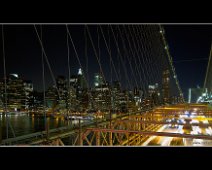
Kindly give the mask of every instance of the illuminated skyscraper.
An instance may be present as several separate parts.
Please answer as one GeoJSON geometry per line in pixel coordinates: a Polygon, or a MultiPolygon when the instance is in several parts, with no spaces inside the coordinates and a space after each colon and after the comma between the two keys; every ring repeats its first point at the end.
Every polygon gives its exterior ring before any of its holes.
{"type": "Polygon", "coordinates": [[[26,98],[25,103],[25,109],[30,110],[33,108],[33,85],[31,81],[27,80],[25,80],[24,82],[23,80],[25,95],[26,98]]]}
{"type": "Polygon", "coordinates": [[[79,68],[77,78],[77,88],[80,90],[86,89],[86,81],[81,68],[79,68]]]}
{"type": "Polygon", "coordinates": [[[86,109],[88,106],[88,89],[87,89],[85,77],[83,72],[81,68],[79,68],[77,77],[77,81],[76,96],[78,105],[77,107],[78,111],[82,111],[86,109]]]}
{"type": "Polygon", "coordinates": [[[58,90],[59,94],[58,99],[58,104],[60,104],[60,108],[64,108],[66,107],[68,94],[67,93],[67,84],[66,80],[64,76],[58,76],[56,80],[58,90]]]}
{"type": "Polygon", "coordinates": [[[26,106],[26,98],[24,82],[22,78],[17,74],[10,74],[7,81],[7,92],[8,108],[12,111],[14,111],[25,110],[26,106]]]}
{"type": "Polygon", "coordinates": [[[100,87],[104,84],[103,81],[103,76],[102,78],[101,74],[97,73],[95,73],[94,80],[94,86],[96,87],[100,87]]]}
{"type": "Polygon", "coordinates": [[[170,74],[169,70],[165,70],[163,73],[162,86],[163,86],[162,88],[163,102],[165,103],[169,103],[170,101],[170,74]]]}

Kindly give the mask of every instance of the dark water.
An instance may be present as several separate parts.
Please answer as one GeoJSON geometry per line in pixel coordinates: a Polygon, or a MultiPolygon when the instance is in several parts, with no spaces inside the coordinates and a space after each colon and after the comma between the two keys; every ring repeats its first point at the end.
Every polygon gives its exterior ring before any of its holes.
{"type": "MultiPolygon", "coordinates": [[[[45,118],[42,116],[35,116],[24,113],[20,114],[18,114],[8,115],[9,122],[11,126],[11,127],[9,126],[9,138],[14,136],[13,135],[11,128],[12,126],[16,137],[19,136],[28,134],[45,130],[45,118]]],[[[46,121],[49,126],[49,129],[52,129],[60,127],[69,125],[70,123],[70,121],[68,121],[63,118],[59,118],[47,117],[46,121]]],[[[3,140],[4,139],[6,138],[6,115],[2,115],[1,113],[0,118],[0,134],[3,140]]]]}

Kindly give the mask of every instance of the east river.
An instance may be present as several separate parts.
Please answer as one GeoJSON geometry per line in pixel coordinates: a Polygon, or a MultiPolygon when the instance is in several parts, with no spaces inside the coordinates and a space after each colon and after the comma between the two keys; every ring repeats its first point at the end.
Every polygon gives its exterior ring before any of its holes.
{"type": "MultiPolygon", "coordinates": [[[[9,138],[13,137],[12,128],[14,132],[16,137],[36,132],[44,131],[45,129],[45,120],[44,116],[37,116],[36,114],[21,113],[17,114],[8,114],[8,126],[8,134],[9,138]]],[[[71,124],[71,122],[66,120],[62,117],[52,118],[54,117],[47,117],[46,119],[48,126],[49,124],[49,129],[52,129],[60,127],[67,126],[71,124]]],[[[2,139],[6,139],[7,133],[6,127],[7,127],[6,115],[0,114],[0,134],[2,139]]],[[[72,125],[73,125],[73,121],[72,120],[72,125]]],[[[74,122],[74,123],[78,123],[76,122],[74,122]]]]}

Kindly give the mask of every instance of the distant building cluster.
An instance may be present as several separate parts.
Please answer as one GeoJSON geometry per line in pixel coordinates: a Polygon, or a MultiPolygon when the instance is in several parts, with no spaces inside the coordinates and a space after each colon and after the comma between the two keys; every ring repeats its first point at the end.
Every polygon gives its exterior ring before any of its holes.
{"type": "Polygon", "coordinates": [[[144,97],[144,92],[141,88],[135,87],[131,90],[123,90],[119,81],[114,81],[110,84],[104,81],[103,76],[99,73],[95,73],[93,81],[93,88],[88,87],[85,77],[81,69],[80,68],[76,75],[72,75],[69,80],[63,76],[58,76],[56,79],[56,85],[50,86],[45,92],[45,101],[44,98],[43,92],[38,92],[33,89],[33,85],[31,81],[27,80],[23,80],[18,74],[11,74],[7,77],[6,82],[6,96],[5,91],[4,79],[0,83],[0,106],[4,107],[5,103],[7,103],[7,107],[9,111],[36,111],[43,110],[45,105],[45,109],[53,111],[65,110],[69,110],[73,112],[85,112],[102,111],[106,112],[110,110],[116,112],[125,112],[138,110],[142,108],[147,108],[155,106],[162,104],[167,104],[172,103],[179,102],[179,98],[170,98],[169,71],[165,70],[163,74],[162,89],[161,94],[158,83],[148,86],[148,97],[144,97]]]}
{"type": "Polygon", "coordinates": [[[1,81],[0,83],[1,105],[4,105],[2,104],[7,103],[7,106],[9,110],[16,111],[31,109],[31,104],[33,100],[33,86],[32,82],[28,80],[24,80],[17,74],[10,74],[7,78],[6,83],[7,81],[6,90],[6,96],[5,93],[5,88],[4,81],[1,81]]]}

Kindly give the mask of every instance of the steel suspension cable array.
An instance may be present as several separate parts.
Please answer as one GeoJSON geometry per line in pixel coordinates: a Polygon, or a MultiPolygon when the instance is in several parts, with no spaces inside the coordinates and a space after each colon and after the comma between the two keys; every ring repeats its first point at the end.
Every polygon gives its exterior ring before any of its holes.
{"type": "Polygon", "coordinates": [[[156,42],[158,39],[156,36],[154,40],[153,38],[155,37],[148,34],[151,30],[152,27],[154,28],[154,26],[149,26],[148,27],[148,28],[146,32],[144,33],[146,37],[149,37],[148,42],[149,40],[149,44],[151,48],[149,49],[150,53],[150,62],[152,63],[150,63],[152,67],[153,72],[152,75],[154,75],[154,79],[152,80],[156,81],[155,83],[163,84],[161,83],[162,81],[162,74],[165,69],[166,68],[161,67],[161,69],[160,71],[159,66],[162,66],[161,62],[164,62],[164,60],[163,56],[161,56],[161,60],[156,61],[158,60],[157,59],[159,55],[158,51],[157,51],[156,47],[161,48],[156,42]]]}
{"type": "Polygon", "coordinates": [[[162,74],[165,69],[165,58],[163,56],[165,55],[162,55],[161,51],[163,47],[161,45],[160,40],[158,34],[159,36],[159,31],[154,29],[156,27],[154,26],[151,30],[150,29],[148,33],[152,38],[150,39],[153,47],[156,54],[155,53],[155,58],[153,59],[156,59],[152,62],[152,66],[153,64],[155,69],[156,67],[157,71],[155,72],[159,73],[157,75],[159,83],[159,84],[163,84],[161,83],[162,81],[162,74]]]}
{"type": "Polygon", "coordinates": [[[98,56],[94,43],[89,30],[88,26],[86,25],[87,30],[88,32],[89,38],[91,42],[95,55],[96,58],[100,69],[100,73],[101,73],[104,80],[105,85],[106,83],[106,79],[101,65],[100,60],[98,57],[98,56]]]}
{"type": "Polygon", "coordinates": [[[148,55],[147,60],[149,64],[149,67],[151,72],[150,74],[152,79],[152,83],[159,83],[161,79],[160,80],[160,75],[163,73],[158,71],[160,70],[157,70],[158,65],[160,65],[160,62],[157,63],[155,67],[154,67],[153,63],[154,63],[153,61],[155,60],[155,56],[157,56],[158,55],[154,49],[156,45],[153,43],[152,42],[152,37],[147,34],[148,32],[153,26],[150,26],[146,25],[145,28],[146,26],[145,32],[144,30],[142,34],[142,29],[144,28],[140,27],[140,29],[138,26],[137,30],[138,34],[140,31],[140,38],[143,37],[144,41],[145,44],[149,44],[143,49],[147,51],[148,55]]]}
{"type": "Polygon", "coordinates": [[[166,48],[166,52],[168,57],[169,63],[171,65],[171,69],[173,73],[176,83],[176,85],[177,85],[180,96],[182,98],[183,102],[185,102],[182,91],[180,87],[179,82],[177,76],[175,72],[175,67],[174,69],[172,58],[170,54],[167,42],[165,38],[164,31],[163,32],[163,27],[160,25],[159,24],[160,29],[162,32],[162,36],[163,42],[166,48]]]}
{"type": "Polygon", "coordinates": [[[123,28],[123,32],[121,32],[121,28],[118,26],[117,26],[122,39],[122,43],[126,54],[126,58],[127,58],[130,65],[130,67],[132,74],[133,78],[137,88],[141,87],[140,86],[138,82],[136,76],[135,78],[136,74],[138,74],[140,83],[141,85],[141,78],[138,71],[137,67],[137,63],[134,59],[135,68],[137,69],[133,69],[132,64],[132,60],[131,56],[135,55],[134,54],[132,51],[132,50],[128,37],[124,36],[125,35],[124,30],[123,28]],[[128,42],[128,45],[130,46],[127,46],[126,42],[128,42]],[[131,48],[128,48],[129,47],[131,48]]]}
{"type": "MultiPolygon", "coordinates": [[[[167,55],[165,50],[167,49],[165,47],[164,49],[163,43],[160,36],[159,35],[161,34],[158,28],[159,27],[152,27],[152,29],[147,33],[151,36],[154,37],[154,42],[155,42],[157,47],[159,48],[155,49],[158,51],[158,54],[161,54],[161,57],[160,57],[163,62],[163,66],[162,71],[165,71],[163,70],[168,69],[170,73],[172,73],[170,65],[167,57],[166,57],[167,55]]],[[[170,76],[170,93],[171,91],[173,96],[175,91],[176,92],[179,90],[174,88],[177,88],[176,84],[173,80],[172,76],[170,76]]]]}
{"type": "MultiPolygon", "coordinates": [[[[147,53],[146,58],[148,55],[148,58],[146,59],[148,66],[149,64],[149,69],[152,83],[158,83],[158,87],[162,86],[161,85],[162,79],[162,74],[165,68],[164,69],[161,63],[165,61],[163,60],[167,58],[161,57],[161,60],[158,60],[159,52],[158,54],[157,47],[161,49],[163,47],[158,46],[157,42],[156,44],[156,40],[158,41],[159,38],[152,36],[149,34],[150,30],[156,26],[149,26],[147,25],[143,26],[135,26],[135,32],[137,32],[138,38],[141,42],[142,47],[144,52],[147,53]],[[142,43],[146,45],[143,47],[142,43]],[[161,69],[158,68],[161,67],[161,69]],[[153,39],[154,37],[154,41],[153,39]],[[143,42],[142,40],[143,38],[143,42]]],[[[160,93],[157,94],[160,95],[160,93]]],[[[162,56],[164,56],[163,54],[162,56]]],[[[156,100],[155,102],[157,102],[156,100]]]]}
{"type": "Polygon", "coordinates": [[[133,26],[131,26],[132,30],[131,28],[130,30],[130,26],[128,26],[130,34],[133,40],[134,47],[137,52],[139,58],[139,60],[141,56],[142,60],[142,62],[140,59],[140,67],[145,68],[146,74],[145,72],[146,80],[146,87],[148,92],[148,85],[151,84],[151,70],[147,68],[150,68],[148,61],[148,57],[147,59],[148,54],[146,53],[147,51],[146,52],[146,47],[145,45],[147,44],[143,45],[144,43],[143,44],[144,39],[139,39],[141,40],[140,43],[138,39],[140,35],[138,34],[137,36],[136,34],[133,26]]]}
{"type": "MultiPolygon", "coordinates": [[[[149,51],[147,49],[146,44],[147,46],[146,42],[145,37],[142,37],[142,39],[138,33],[138,36],[136,34],[133,26],[131,26],[132,28],[132,32],[130,29],[130,33],[134,41],[135,50],[136,49],[138,54],[139,54],[139,52],[142,57],[143,65],[141,66],[145,67],[147,78],[147,85],[146,87],[148,91],[148,85],[152,84],[153,75],[151,73],[152,69],[151,71],[151,66],[149,62],[149,56],[150,58],[149,51]],[[140,38],[141,42],[139,43],[138,37],[139,38],[140,38]],[[141,49],[140,47],[141,45],[141,49]],[[143,45],[144,44],[146,45],[143,45]]],[[[131,27],[129,26],[128,26],[129,28],[131,27]]],[[[145,30],[144,31],[145,33],[145,30]]],[[[142,33],[141,34],[142,36],[142,33]]]]}
{"type": "Polygon", "coordinates": [[[132,90],[132,86],[129,80],[129,78],[128,74],[126,70],[126,67],[123,60],[122,55],[120,51],[119,45],[118,44],[117,39],[113,30],[112,26],[110,26],[113,36],[115,42],[118,52],[118,54],[120,58],[122,65],[123,66],[126,78],[126,80],[127,80],[129,87],[130,85],[132,90]]]}
{"type": "Polygon", "coordinates": [[[101,25],[99,26],[104,40],[105,45],[107,48],[108,53],[110,58],[110,60],[112,64],[116,77],[117,80],[120,81],[120,79],[117,72],[114,62],[112,58],[111,51],[110,47],[109,47],[104,34],[102,29],[101,25]]]}
{"type": "Polygon", "coordinates": [[[127,48],[125,42],[125,41],[121,32],[120,28],[118,27],[119,32],[122,42],[123,47],[125,52],[125,55],[130,66],[130,71],[131,69],[132,76],[136,85],[136,87],[138,87],[138,83],[135,77],[135,74],[132,67],[132,64],[129,58],[129,51],[128,53],[127,48]]]}
{"type": "MultiPolygon", "coordinates": [[[[170,65],[167,57],[165,56],[167,56],[166,51],[166,47],[165,49],[161,38],[161,33],[158,27],[157,25],[157,27],[153,27],[151,32],[151,29],[149,33],[152,37],[159,37],[157,38],[157,42],[155,38],[154,42],[155,40],[155,43],[156,41],[158,45],[156,46],[160,47],[160,49],[163,49],[162,53],[163,53],[161,57],[166,58],[166,64],[168,67],[166,68],[168,68],[170,73],[172,73],[170,65]]],[[[175,79],[173,77],[175,76],[170,76],[170,92],[173,97],[176,97],[180,94],[177,94],[178,92],[177,86],[175,82],[175,79]]],[[[159,51],[159,49],[157,50],[159,51]]]]}
{"type": "MultiPolygon", "coordinates": [[[[141,39],[143,34],[144,44],[147,44],[144,49],[147,53],[146,58],[146,60],[148,64],[150,72],[150,82],[153,83],[158,83],[160,81],[159,78],[159,73],[160,75],[159,71],[156,71],[157,67],[154,67],[153,69],[153,57],[156,58],[154,57],[158,54],[155,54],[155,49],[154,51],[155,44],[151,43],[152,41],[152,37],[147,34],[147,33],[150,29],[153,26],[149,26],[145,25],[146,29],[144,29],[141,33],[141,26],[140,29],[140,35],[139,33],[139,29],[136,29],[136,30],[138,34],[138,40],[139,38],[141,39]]],[[[159,64],[158,62],[156,65],[159,64]]]]}
{"type": "MultiPolygon", "coordinates": [[[[158,51],[163,49],[161,45],[160,36],[159,38],[160,33],[159,32],[156,28],[157,28],[156,25],[154,27],[150,27],[149,31],[146,33],[153,38],[149,39],[151,40],[151,44],[152,43],[155,50],[156,54],[162,54],[160,53],[158,53],[160,52],[158,51]]],[[[155,58],[158,60],[154,60],[157,62],[154,62],[155,66],[159,66],[157,67],[159,71],[160,69],[159,65],[160,67],[161,65],[162,71],[161,69],[162,72],[164,68],[162,68],[162,67],[166,65],[164,64],[165,60],[164,59],[166,58],[162,58],[163,56],[160,56],[161,58],[157,57],[155,58]],[[164,65],[160,64],[156,64],[160,61],[161,63],[162,61],[164,65]]],[[[156,55],[158,56],[160,55],[158,55],[156,55]]],[[[161,73],[160,75],[162,75],[161,73]]]]}
{"type": "MultiPolygon", "coordinates": [[[[138,64],[136,60],[136,56],[135,52],[133,52],[134,50],[132,48],[129,35],[126,30],[127,29],[123,28],[125,32],[127,38],[128,44],[130,48],[129,48],[132,55],[135,67],[136,70],[139,76],[140,84],[141,84],[143,89],[142,89],[144,92],[144,94],[147,94],[145,84],[144,82],[145,80],[145,75],[143,67],[139,68],[141,69],[138,68],[138,64]],[[140,70],[142,70],[144,78],[144,80],[143,82],[143,79],[141,77],[141,72],[140,70]]],[[[138,56],[139,60],[139,66],[141,66],[140,59],[138,56]]]]}
{"type": "Polygon", "coordinates": [[[129,26],[128,25],[129,36],[130,34],[133,44],[132,42],[136,55],[139,62],[139,66],[140,68],[143,72],[143,76],[144,80],[143,80],[145,83],[146,94],[145,94],[147,98],[148,92],[148,83],[149,85],[148,78],[149,75],[147,67],[144,60],[144,55],[142,52],[141,55],[140,55],[138,50],[136,46],[135,39],[133,36],[132,31],[131,31],[129,26]],[[142,58],[142,62],[141,60],[142,58]]]}
{"type": "Polygon", "coordinates": [[[36,32],[36,34],[38,38],[39,42],[41,46],[41,48],[43,52],[47,65],[49,69],[50,73],[51,76],[57,91],[59,98],[60,100],[61,98],[57,85],[56,80],[54,76],[53,72],[51,68],[51,65],[50,64],[47,56],[43,45],[43,42],[42,42],[37,30],[36,26],[34,24],[34,28],[36,32]]]}

